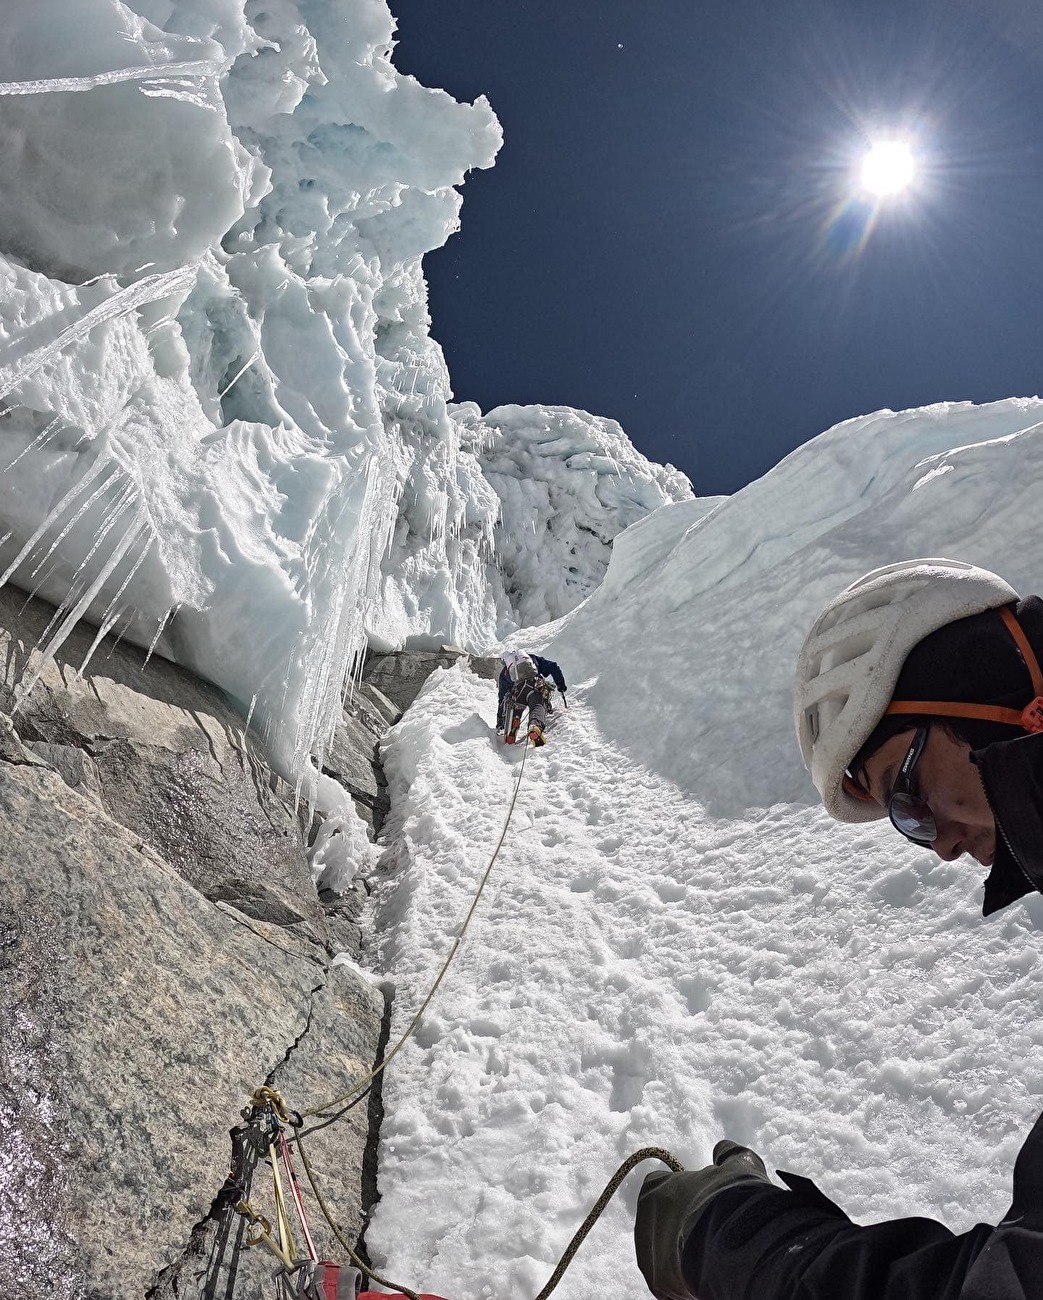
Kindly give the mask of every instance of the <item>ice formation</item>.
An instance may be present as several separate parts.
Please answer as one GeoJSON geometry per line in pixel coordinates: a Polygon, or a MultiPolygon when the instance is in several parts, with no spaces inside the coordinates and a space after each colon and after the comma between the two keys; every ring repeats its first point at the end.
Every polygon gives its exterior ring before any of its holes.
{"type": "Polygon", "coordinates": [[[502,134],[486,100],[465,106],[398,73],[391,63],[393,21],[383,0],[128,0],[11,0],[0,35],[0,160],[5,180],[0,206],[0,575],[59,604],[51,645],[81,616],[178,660],[224,687],[268,737],[277,763],[298,774],[328,733],[351,662],[368,640],[382,648],[420,641],[486,646],[532,617],[566,613],[604,574],[612,537],[641,514],[691,493],[683,477],[647,464],[611,422],[554,410],[513,413],[543,471],[526,483],[508,432],[468,406],[454,409],[443,355],[430,336],[421,258],[458,228],[459,185],[469,169],[492,165],[502,134]]]}

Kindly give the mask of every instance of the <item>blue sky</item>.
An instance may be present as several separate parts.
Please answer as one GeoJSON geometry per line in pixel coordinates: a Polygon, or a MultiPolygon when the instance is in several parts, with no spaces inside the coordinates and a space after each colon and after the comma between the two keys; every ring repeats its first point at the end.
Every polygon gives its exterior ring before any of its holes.
{"type": "Polygon", "coordinates": [[[389,0],[399,25],[396,66],[465,100],[486,93],[505,128],[505,145],[493,170],[471,174],[464,188],[463,231],[426,259],[434,333],[446,351],[457,400],[567,404],[615,417],[645,455],[683,468],[700,493],[731,492],[838,420],[883,407],[1037,394],[1043,353],[1043,259],[1039,231],[1043,202],[1043,21],[1021,0],[706,0],[389,0]],[[852,174],[870,138],[899,134],[912,140],[922,171],[910,194],[877,209],[851,199],[852,174]]]}

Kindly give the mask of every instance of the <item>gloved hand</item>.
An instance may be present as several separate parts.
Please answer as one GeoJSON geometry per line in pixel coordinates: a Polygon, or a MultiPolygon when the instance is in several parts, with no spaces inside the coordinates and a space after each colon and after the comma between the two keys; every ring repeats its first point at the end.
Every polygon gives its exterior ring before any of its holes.
{"type": "Polygon", "coordinates": [[[726,1188],[745,1182],[770,1182],[763,1162],[753,1150],[724,1139],[715,1145],[712,1164],[700,1170],[675,1173],[657,1171],[646,1175],[638,1200],[635,1224],[635,1243],[638,1265],[652,1293],[661,1300],[692,1300],[681,1270],[681,1255],[684,1244],[699,1215],[713,1197],[726,1188]]]}

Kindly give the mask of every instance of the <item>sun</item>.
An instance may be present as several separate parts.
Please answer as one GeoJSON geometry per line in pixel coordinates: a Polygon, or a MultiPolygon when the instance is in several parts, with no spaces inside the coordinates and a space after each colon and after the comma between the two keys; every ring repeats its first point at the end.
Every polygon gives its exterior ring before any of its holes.
{"type": "Polygon", "coordinates": [[[907,142],[900,140],[879,140],[872,145],[861,164],[860,179],[863,188],[874,196],[882,198],[898,194],[907,189],[915,178],[916,166],[912,150],[907,142]]]}

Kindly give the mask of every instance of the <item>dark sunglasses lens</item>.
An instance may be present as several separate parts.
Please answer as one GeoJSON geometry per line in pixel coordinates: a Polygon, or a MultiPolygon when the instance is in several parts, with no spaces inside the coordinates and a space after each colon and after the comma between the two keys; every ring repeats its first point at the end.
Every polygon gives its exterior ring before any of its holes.
{"type": "Polygon", "coordinates": [[[937,837],[937,830],[933,815],[927,803],[912,794],[896,793],[890,800],[888,811],[892,824],[905,836],[919,843],[932,844],[937,837]]]}

